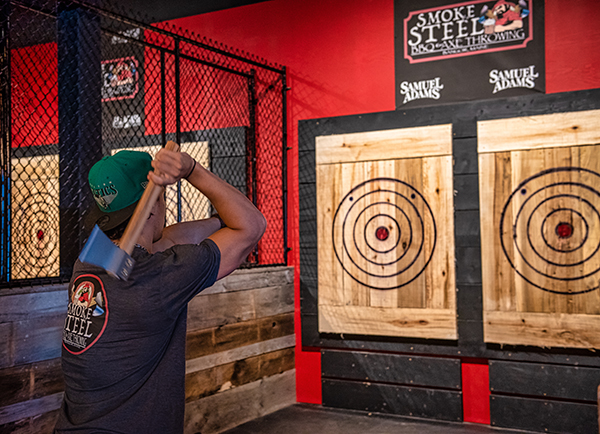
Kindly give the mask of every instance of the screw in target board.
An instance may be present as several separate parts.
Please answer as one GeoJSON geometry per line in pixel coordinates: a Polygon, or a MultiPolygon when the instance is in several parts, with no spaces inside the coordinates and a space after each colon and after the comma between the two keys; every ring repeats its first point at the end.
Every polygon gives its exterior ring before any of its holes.
{"type": "Polygon", "coordinates": [[[416,279],[425,269],[431,260],[435,246],[437,234],[435,220],[430,207],[420,192],[406,182],[391,178],[376,178],[359,184],[346,194],[338,206],[333,220],[332,237],[335,255],[342,268],[356,281],[369,288],[385,290],[403,287],[416,279]]]}
{"type": "Polygon", "coordinates": [[[500,236],[503,251],[511,266],[522,278],[535,287],[556,294],[580,294],[598,289],[600,280],[600,231],[591,229],[600,227],[600,175],[590,170],[577,167],[559,167],[543,171],[526,179],[512,192],[505,204],[500,219],[500,236]]]}

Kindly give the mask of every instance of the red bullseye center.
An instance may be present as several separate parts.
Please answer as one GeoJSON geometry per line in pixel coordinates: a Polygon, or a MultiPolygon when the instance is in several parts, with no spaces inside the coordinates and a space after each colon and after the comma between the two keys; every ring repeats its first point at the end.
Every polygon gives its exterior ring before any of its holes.
{"type": "Polygon", "coordinates": [[[41,241],[44,237],[44,231],[40,229],[40,230],[37,231],[37,236],[38,240],[40,240],[41,241]]]}
{"type": "Polygon", "coordinates": [[[564,222],[562,222],[557,225],[556,230],[557,235],[561,238],[568,238],[572,236],[573,232],[573,227],[570,223],[564,222]]]}
{"type": "Polygon", "coordinates": [[[382,226],[378,228],[377,227],[376,234],[377,239],[381,240],[382,241],[386,240],[389,236],[389,230],[385,227],[382,226]]]}

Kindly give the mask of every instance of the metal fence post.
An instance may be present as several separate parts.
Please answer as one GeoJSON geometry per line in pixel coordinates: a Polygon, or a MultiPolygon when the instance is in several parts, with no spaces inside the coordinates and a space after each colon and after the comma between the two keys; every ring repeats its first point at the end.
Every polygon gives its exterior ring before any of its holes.
{"type": "Polygon", "coordinates": [[[76,6],[68,5],[60,2],[57,22],[58,40],[58,100],[60,195],[60,276],[70,276],[74,264],[87,235],[83,229],[83,219],[87,209],[93,205],[94,201],[87,185],[87,175],[92,165],[102,157],[101,67],[100,18],[93,13],[76,6]]]}
{"type": "MultiPolygon", "coordinates": [[[[253,204],[258,208],[257,179],[257,149],[256,145],[257,139],[256,134],[257,130],[256,121],[256,108],[257,104],[256,91],[256,69],[251,69],[251,75],[248,79],[249,116],[250,126],[249,125],[248,144],[248,148],[251,165],[251,199],[253,204]]],[[[252,253],[255,263],[259,263],[259,250],[257,245],[252,253]]]]}
{"type": "Polygon", "coordinates": [[[291,89],[287,87],[287,72],[286,67],[283,67],[281,76],[282,86],[282,186],[283,236],[283,247],[284,261],[285,265],[288,265],[288,254],[290,250],[288,246],[288,213],[287,209],[288,203],[287,178],[287,153],[292,148],[288,148],[287,123],[287,92],[291,89]]]}
{"type": "MultiPolygon", "coordinates": [[[[180,43],[179,39],[175,39],[175,101],[176,109],[175,107],[176,125],[176,142],[181,146],[181,94],[180,89],[181,81],[180,73],[181,75],[180,60],[180,43]]],[[[182,222],[182,207],[181,180],[177,184],[177,221],[182,222]]]]}
{"type": "Polygon", "coordinates": [[[10,276],[10,259],[9,250],[10,228],[10,186],[11,170],[10,159],[11,137],[11,112],[10,71],[10,4],[7,0],[1,8],[0,17],[1,26],[0,30],[1,34],[0,47],[0,84],[1,124],[0,129],[1,133],[0,142],[1,147],[0,162],[0,183],[1,195],[0,202],[1,214],[0,227],[1,231],[0,248],[0,281],[5,282],[9,280],[10,276]]]}

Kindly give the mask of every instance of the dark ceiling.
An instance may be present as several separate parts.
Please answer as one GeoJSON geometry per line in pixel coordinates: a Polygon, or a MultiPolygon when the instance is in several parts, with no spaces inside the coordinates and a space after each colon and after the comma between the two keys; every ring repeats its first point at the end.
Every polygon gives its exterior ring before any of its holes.
{"type": "Polygon", "coordinates": [[[109,0],[109,2],[117,5],[116,9],[123,11],[130,10],[134,14],[131,16],[142,18],[144,22],[148,19],[153,22],[157,22],[222,10],[261,2],[266,0],[109,0]]]}

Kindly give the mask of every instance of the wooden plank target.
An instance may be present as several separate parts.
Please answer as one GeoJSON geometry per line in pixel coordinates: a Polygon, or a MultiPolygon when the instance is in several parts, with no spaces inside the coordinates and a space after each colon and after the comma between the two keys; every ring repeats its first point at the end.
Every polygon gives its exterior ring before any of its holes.
{"type": "Polygon", "coordinates": [[[49,155],[44,156],[12,158],[11,182],[11,262],[10,273],[11,279],[24,279],[59,276],[59,178],[58,155],[49,155]]]}
{"type": "Polygon", "coordinates": [[[453,203],[451,125],[434,126],[316,137],[316,150],[319,300],[319,332],[456,339],[453,203]]]}
{"type": "MultiPolygon", "coordinates": [[[[184,181],[181,185],[181,221],[191,221],[210,217],[210,202],[205,196],[196,189],[184,181]]],[[[205,141],[201,142],[189,142],[181,143],[180,148],[181,152],[186,152],[205,168],[210,168],[210,155],[208,142],[205,141]]],[[[166,187],[166,215],[167,225],[171,225],[177,223],[178,203],[178,195],[177,184],[166,187]]],[[[142,146],[144,147],[126,148],[120,148],[112,151],[113,154],[122,150],[130,150],[148,152],[153,158],[162,146],[142,146]]]]}
{"type": "Polygon", "coordinates": [[[484,307],[484,338],[486,342],[543,346],[600,348],[600,336],[596,331],[600,324],[600,158],[600,111],[588,111],[478,122],[478,142],[480,185],[482,261],[484,307]]]}

